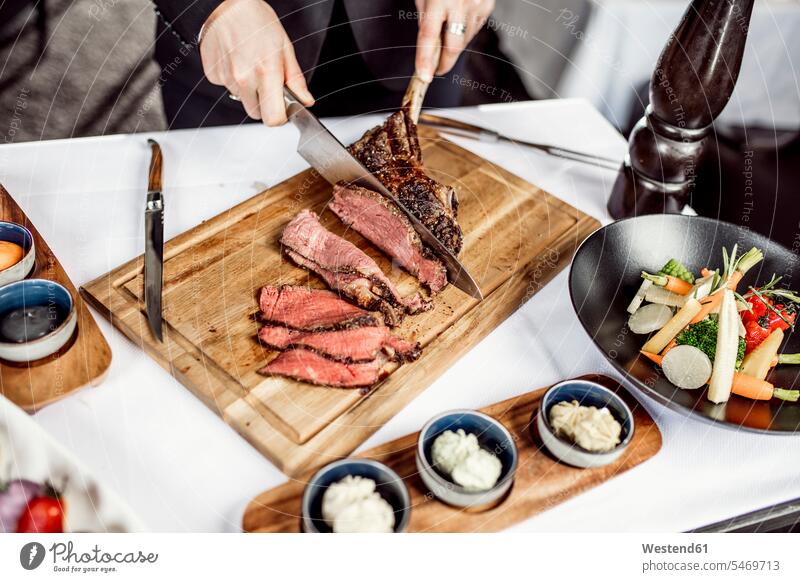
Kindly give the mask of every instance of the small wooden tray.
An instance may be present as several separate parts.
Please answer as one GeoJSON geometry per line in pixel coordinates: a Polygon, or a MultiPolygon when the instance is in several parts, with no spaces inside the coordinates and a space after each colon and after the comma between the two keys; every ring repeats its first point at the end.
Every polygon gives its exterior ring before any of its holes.
{"type": "Polygon", "coordinates": [[[32,233],[36,249],[34,270],[30,277],[51,280],[62,284],[72,295],[78,317],[76,333],[67,348],[43,360],[27,364],[19,364],[0,361],[0,393],[25,410],[31,413],[83,387],[97,385],[103,380],[111,362],[111,350],[83,300],[46,242],[8,192],[0,184],[0,220],[24,225],[32,233]]]}
{"type": "MultiPolygon", "coordinates": [[[[475,513],[447,505],[432,496],[416,473],[415,454],[418,433],[411,434],[374,448],[360,455],[383,462],[393,469],[405,480],[409,490],[412,509],[408,532],[485,532],[498,531],[553,507],[642,463],[655,455],[661,449],[661,433],[651,416],[617,381],[602,375],[589,375],[583,377],[603,384],[623,398],[634,413],[635,423],[634,436],[626,451],[616,462],[601,468],[581,469],[571,467],[555,460],[532,434],[537,428],[531,418],[547,388],[540,389],[480,409],[485,413],[501,421],[513,435],[519,451],[519,462],[512,490],[501,504],[485,512],[475,513]]],[[[301,500],[306,481],[312,476],[309,474],[263,493],[250,502],[243,516],[243,530],[247,532],[299,532],[301,500]]]]}

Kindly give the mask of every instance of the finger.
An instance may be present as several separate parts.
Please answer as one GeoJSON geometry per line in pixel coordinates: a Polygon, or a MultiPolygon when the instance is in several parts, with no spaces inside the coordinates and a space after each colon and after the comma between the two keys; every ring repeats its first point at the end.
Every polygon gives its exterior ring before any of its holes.
{"type": "Polygon", "coordinates": [[[225,85],[226,81],[224,73],[225,63],[222,55],[215,43],[209,41],[200,46],[201,60],[204,73],[209,82],[216,85],[225,85]]]}
{"type": "Polygon", "coordinates": [[[232,95],[237,96],[241,102],[248,116],[254,119],[262,119],[261,112],[259,105],[259,97],[257,91],[258,86],[256,76],[254,70],[237,70],[234,65],[233,72],[233,86],[228,88],[232,95]]]}
{"type": "Polygon", "coordinates": [[[283,63],[281,58],[273,58],[262,66],[259,81],[259,103],[261,118],[266,125],[271,126],[281,125],[287,121],[286,112],[286,107],[283,95],[284,78],[283,63]]]}
{"type": "Polygon", "coordinates": [[[301,101],[306,106],[312,106],[315,100],[307,86],[306,80],[300,67],[297,61],[293,47],[290,41],[287,38],[284,44],[284,63],[285,83],[289,88],[301,101]]]}
{"type": "Polygon", "coordinates": [[[475,17],[477,26],[475,28],[475,34],[482,27],[484,26],[490,17],[495,5],[495,0],[472,0],[474,5],[476,16],[475,17]]]}
{"type": "Polygon", "coordinates": [[[467,26],[464,42],[464,47],[466,48],[482,27],[486,25],[494,5],[493,0],[468,0],[467,4],[468,10],[468,15],[466,20],[467,26]]]}
{"type": "Polygon", "coordinates": [[[425,10],[421,12],[417,42],[416,69],[418,75],[425,81],[430,82],[437,67],[438,63],[434,61],[441,35],[442,26],[446,17],[443,0],[427,0],[425,10]]]}
{"type": "Polygon", "coordinates": [[[466,29],[459,34],[451,31],[450,26],[459,25],[464,29],[467,25],[467,15],[459,6],[449,13],[447,19],[441,58],[436,73],[441,75],[447,72],[453,67],[466,44],[466,29]]]}

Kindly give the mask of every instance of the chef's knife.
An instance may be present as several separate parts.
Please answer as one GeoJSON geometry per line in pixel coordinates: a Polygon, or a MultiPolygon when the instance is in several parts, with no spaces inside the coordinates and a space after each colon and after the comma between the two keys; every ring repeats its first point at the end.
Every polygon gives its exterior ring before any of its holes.
{"type": "Polygon", "coordinates": [[[615,171],[619,170],[622,165],[622,161],[550,145],[515,139],[495,131],[460,121],[423,112],[419,117],[419,124],[437,128],[442,132],[487,142],[504,141],[528,147],[542,151],[550,155],[615,171]]]}
{"type": "Polygon", "coordinates": [[[144,290],[145,304],[149,325],[152,332],[159,341],[163,341],[162,337],[162,298],[163,276],[163,216],[164,204],[162,190],[162,153],[159,144],[152,139],[148,139],[148,143],[151,147],[151,159],[148,180],[147,200],[145,214],[144,290]]]}
{"type": "Polygon", "coordinates": [[[449,281],[456,287],[473,297],[482,300],[483,296],[479,287],[462,263],[444,246],[422,222],[418,219],[371,173],[345,147],[297,98],[288,88],[284,87],[284,94],[287,106],[287,116],[300,132],[300,138],[297,151],[322,177],[332,184],[340,182],[353,183],[380,193],[393,202],[405,213],[423,243],[429,246],[443,262],[447,270],[449,281]]]}

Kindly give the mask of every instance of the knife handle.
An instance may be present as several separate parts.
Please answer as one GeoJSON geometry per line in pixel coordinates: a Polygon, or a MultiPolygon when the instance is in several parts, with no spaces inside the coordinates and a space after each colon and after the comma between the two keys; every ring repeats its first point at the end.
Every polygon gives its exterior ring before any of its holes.
{"type": "Polygon", "coordinates": [[[160,192],[162,189],[162,174],[163,158],[161,149],[158,143],[152,139],[148,139],[148,143],[151,147],[151,159],[148,177],[148,191],[156,191],[160,192]]]}
{"type": "Polygon", "coordinates": [[[298,107],[303,107],[303,105],[299,99],[288,87],[284,85],[283,90],[284,101],[286,106],[287,114],[287,118],[291,117],[291,116],[295,111],[298,107]]]}

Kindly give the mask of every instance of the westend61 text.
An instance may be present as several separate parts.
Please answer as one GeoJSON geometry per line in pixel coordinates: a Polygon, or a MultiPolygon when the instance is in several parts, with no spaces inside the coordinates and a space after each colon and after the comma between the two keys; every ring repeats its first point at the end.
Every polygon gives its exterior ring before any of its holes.
{"type": "Polygon", "coordinates": [[[694,544],[678,545],[666,544],[662,545],[650,544],[642,544],[643,553],[647,554],[654,553],[659,554],[663,553],[670,554],[708,554],[708,547],[706,543],[696,543],[694,544]]]}

